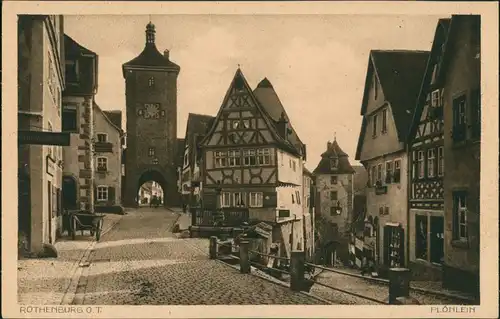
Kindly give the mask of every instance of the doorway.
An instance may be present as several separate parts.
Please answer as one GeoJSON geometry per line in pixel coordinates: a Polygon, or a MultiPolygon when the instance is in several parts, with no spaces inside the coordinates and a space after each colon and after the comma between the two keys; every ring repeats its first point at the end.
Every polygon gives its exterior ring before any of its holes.
{"type": "Polygon", "coordinates": [[[430,260],[432,263],[441,264],[443,263],[444,255],[444,217],[440,216],[430,216],[431,220],[430,239],[431,240],[430,247],[431,252],[430,253],[430,260]]]}
{"type": "Polygon", "coordinates": [[[69,210],[76,209],[78,208],[77,203],[77,187],[76,182],[74,178],[69,176],[64,176],[63,179],[62,198],[63,196],[63,210],[69,210]]]}

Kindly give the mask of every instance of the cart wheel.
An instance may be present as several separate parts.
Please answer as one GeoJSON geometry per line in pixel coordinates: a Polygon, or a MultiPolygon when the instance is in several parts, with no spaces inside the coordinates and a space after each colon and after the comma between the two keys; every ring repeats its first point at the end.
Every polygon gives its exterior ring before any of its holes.
{"type": "Polygon", "coordinates": [[[99,241],[101,236],[101,234],[103,223],[102,219],[98,222],[96,232],[96,241],[99,241]]]}
{"type": "Polygon", "coordinates": [[[75,240],[76,236],[76,221],[75,217],[72,217],[71,228],[71,234],[72,240],[75,240]]]}

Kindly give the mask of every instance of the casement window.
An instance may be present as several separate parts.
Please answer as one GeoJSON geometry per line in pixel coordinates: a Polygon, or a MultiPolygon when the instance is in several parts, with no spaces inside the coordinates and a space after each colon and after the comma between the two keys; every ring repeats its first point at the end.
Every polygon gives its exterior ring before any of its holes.
{"type": "Polygon", "coordinates": [[[430,177],[434,177],[435,175],[435,159],[436,161],[435,154],[435,149],[433,148],[427,150],[427,176],[430,177]]]}
{"type": "Polygon", "coordinates": [[[271,151],[269,148],[265,148],[263,149],[258,149],[257,152],[257,164],[260,165],[270,165],[271,163],[271,151]]]}
{"type": "Polygon", "coordinates": [[[220,198],[220,207],[230,207],[231,203],[231,193],[227,192],[222,192],[220,198]]]}
{"type": "Polygon", "coordinates": [[[438,89],[439,90],[434,90],[431,94],[431,106],[434,107],[440,107],[441,105],[440,90],[438,89]]]}
{"type": "Polygon", "coordinates": [[[371,179],[372,185],[376,185],[375,184],[377,180],[377,167],[375,166],[374,165],[371,169],[372,176],[371,179]]]}
{"type": "Polygon", "coordinates": [[[471,99],[470,115],[471,121],[470,126],[471,124],[471,136],[474,140],[480,138],[481,132],[481,98],[480,89],[472,90],[470,99],[471,99]]]}
{"type": "Polygon", "coordinates": [[[98,133],[97,136],[97,142],[100,143],[106,143],[107,141],[107,134],[103,133],[98,133]]]}
{"type": "Polygon", "coordinates": [[[453,238],[456,240],[467,241],[468,237],[467,216],[467,193],[463,191],[459,191],[457,192],[453,192],[453,238]]]}
{"type": "Polygon", "coordinates": [[[159,163],[159,162],[158,158],[154,158],[152,161],[152,162],[154,165],[158,165],[159,163]]]}
{"type": "Polygon", "coordinates": [[[75,133],[78,132],[78,123],[77,110],[75,109],[64,109],[62,113],[62,131],[65,132],[71,132],[75,133]]]}
{"type": "Polygon", "coordinates": [[[386,172],[385,181],[387,184],[392,182],[393,174],[393,163],[392,161],[388,161],[387,163],[386,161],[386,169],[385,167],[386,172]]]}
{"type": "Polygon", "coordinates": [[[228,153],[228,166],[231,167],[239,166],[241,165],[241,161],[240,152],[239,150],[229,150],[228,153]]]}
{"type": "Polygon", "coordinates": [[[108,186],[98,186],[97,189],[97,201],[107,201],[108,199],[109,194],[109,190],[108,186]]]}
{"type": "Polygon", "coordinates": [[[249,195],[249,206],[252,207],[262,207],[263,205],[263,193],[259,192],[250,192],[249,195]]]}
{"type": "Polygon", "coordinates": [[[336,200],[339,198],[337,198],[338,196],[337,191],[330,191],[330,200],[336,200]]]}
{"type": "Polygon", "coordinates": [[[338,177],[334,175],[330,177],[330,184],[335,185],[338,183],[338,177]]]}
{"type": "MultiPolygon", "coordinates": [[[[149,147],[148,152],[148,156],[150,157],[154,157],[155,155],[155,148],[153,147],[149,147]]],[[[184,157],[184,165],[187,165],[187,154],[185,154],[184,157]]]]}
{"type": "Polygon", "coordinates": [[[295,195],[297,200],[297,204],[299,204],[300,206],[301,202],[301,198],[300,193],[299,191],[295,191],[295,195]]]}
{"type": "Polygon", "coordinates": [[[238,207],[245,207],[245,200],[243,194],[240,192],[237,192],[233,193],[233,206],[238,207]]]}
{"type": "Polygon", "coordinates": [[[419,180],[420,179],[424,178],[425,174],[425,164],[424,160],[425,160],[424,152],[422,151],[418,151],[417,156],[418,175],[419,180]]]}
{"type": "Polygon", "coordinates": [[[215,154],[215,168],[227,167],[227,154],[226,152],[216,151],[215,154]]]}
{"type": "Polygon", "coordinates": [[[386,133],[387,131],[387,121],[388,111],[389,110],[385,109],[382,112],[382,133],[386,133]]]}
{"type": "Polygon", "coordinates": [[[256,165],[256,151],[252,149],[246,149],[248,150],[243,150],[243,157],[244,165],[247,166],[252,166],[256,165]]]}
{"type": "Polygon", "coordinates": [[[292,163],[292,167],[294,172],[296,171],[296,163],[294,160],[292,163]]]}
{"type": "Polygon", "coordinates": [[[148,80],[148,86],[150,87],[154,87],[155,83],[155,79],[154,77],[150,77],[148,80]]]}
{"type": "Polygon", "coordinates": [[[377,167],[377,182],[382,182],[383,168],[382,164],[378,164],[377,167]]]}
{"type": "Polygon", "coordinates": [[[394,160],[394,165],[393,182],[395,183],[399,183],[401,178],[401,159],[398,159],[394,160]]]}
{"type": "Polygon", "coordinates": [[[377,127],[378,115],[373,115],[372,122],[373,120],[372,126],[373,124],[372,129],[372,136],[375,137],[377,136],[377,127]]]}
{"type": "Polygon", "coordinates": [[[453,100],[453,129],[452,134],[454,142],[460,142],[466,139],[466,122],[467,121],[466,114],[467,103],[466,102],[466,97],[467,96],[463,95],[453,100]]]}
{"type": "Polygon", "coordinates": [[[389,215],[389,208],[390,207],[386,206],[384,208],[384,213],[382,214],[386,215],[389,215]]]}
{"type": "Polygon", "coordinates": [[[441,147],[438,147],[438,156],[437,175],[439,176],[443,176],[444,174],[444,149],[441,145],[441,147]]]}
{"type": "Polygon", "coordinates": [[[379,215],[383,215],[384,213],[384,207],[382,206],[380,207],[379,208],[379,215]]]}
{"type": "Polygon", "coordinates": [[[108,159],[105,157],[97,157],[97,170],[100,171],[107,171],[108,169],[108,159]]]}

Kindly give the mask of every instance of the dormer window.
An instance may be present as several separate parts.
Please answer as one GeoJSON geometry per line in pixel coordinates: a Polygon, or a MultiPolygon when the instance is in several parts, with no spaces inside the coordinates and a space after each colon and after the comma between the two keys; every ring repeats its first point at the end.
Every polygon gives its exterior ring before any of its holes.
{"type": "Polygon", "coordinates": [[[338,167],[338,159],[336,158],[332,158],[334,159],[330,159],[330,163],[331,169],[336,170],[338,167]]]}
{"type": "Polygon", "coordinates": [[[68,83],[77,83],[79,79],[78,65],[78,61],[76,60],[66,60],[65,63],[65,78],[68,83]]]}

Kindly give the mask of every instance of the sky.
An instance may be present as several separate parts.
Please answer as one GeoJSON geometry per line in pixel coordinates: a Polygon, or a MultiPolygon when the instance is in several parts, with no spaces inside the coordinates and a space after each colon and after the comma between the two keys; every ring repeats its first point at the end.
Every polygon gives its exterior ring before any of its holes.
{"type": "Polygon", "coordinates": [[[116,15],[76,16],[65,16],[64,31],[76,41],[99,55],[99,84],[96,103],[105,110],[122,110],[125,117],[125,84],[121,68],[122,64],[136,57],[144,48],[146,24],[151,20],[156,25],[156,44],[159,51],[170,50],[170,59],[181,67],[178,82],[178,133],[178,137],[184,138],[188,113],[216,115],[236,70],[239,64],[252,89],[266,76],[271,82],[286,110],[292,125],[303,142],[307,145],[308,159],[306,166],[312,172],[319,162],[321,153],[325,151],[327,142],[336,138],[342,149],[349,155],[351,164],[359,164],[354,158],[361,125],[360,111],[369,53],[372,49],[386,50],[401,49],[430,50],[437,21],[444,16],[348,15],[163,15],[122,16],[116,15]]]}

